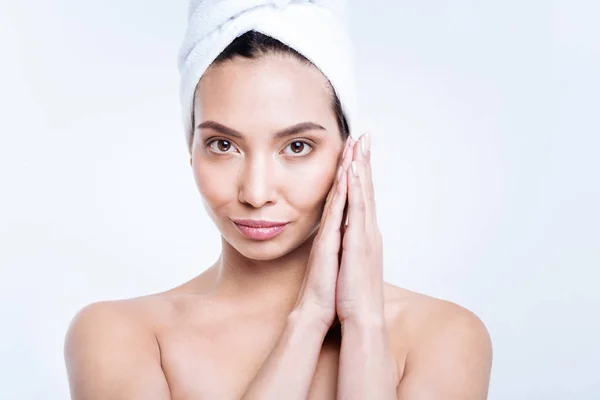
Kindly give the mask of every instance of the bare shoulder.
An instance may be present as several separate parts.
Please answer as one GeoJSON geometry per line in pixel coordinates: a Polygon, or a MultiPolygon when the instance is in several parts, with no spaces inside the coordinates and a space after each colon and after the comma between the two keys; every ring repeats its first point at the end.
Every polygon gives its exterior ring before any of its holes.
{"type": "Polygon", "coordinates": [[[489,333],[480,318],[471,311],[455,303],[429,296],[386,283],[386,308],[389,308],[395,329],[402,329],[405,334],[409,333],[415,338],[415,345],[427,338],[449,334],[458,330],[478,336],[482,339],[489,340],[489,333]]]}
{"type": "Polygon", "coordinates": [[[167,399],[169,395],[168,385],[162,371],[160,360],[160,349],[154,333],[149,324],[148,302],[156,302],[151,298],[139,298],[125,300],[97,302],[83,307],[74,317],[65,336],[64,353],[72,399],[128,398],[167,399]]]}
{"type": "Polygon", "coordinates": [[[492,344],[488,330],[480,318],[471,311],[455,303],[410,291],[390,284],[386,284],[386,307],[389,311],[389,328],[392,341],[401,341],[404,345],[401,360],[402,379],[398,390],[405,398],[411,398],[412,394],[429,392],[433,397],[440,396],[447,399],[486,399],[492,361],[492,344]]]}

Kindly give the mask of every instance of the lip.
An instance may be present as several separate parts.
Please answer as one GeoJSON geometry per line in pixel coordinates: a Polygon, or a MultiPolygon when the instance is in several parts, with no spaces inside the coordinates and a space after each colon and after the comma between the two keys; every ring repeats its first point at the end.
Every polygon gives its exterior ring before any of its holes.
{"type": "Polygon", "coordinates": [[[283,222],[279,222],[259,220],[232,220],[237,229],[245,236],[254,240],[268,240],[273,238],[283,232],[287,223],[283,222]]]}

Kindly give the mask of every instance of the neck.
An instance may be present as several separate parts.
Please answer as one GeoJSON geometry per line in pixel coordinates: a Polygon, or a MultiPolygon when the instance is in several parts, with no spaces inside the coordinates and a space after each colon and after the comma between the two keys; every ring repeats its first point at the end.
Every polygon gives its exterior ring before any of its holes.
{"type": "Polygon", "coordinates": [[[267,310],[275,312],[289,313],[295,305],[304,277],[315,233],[293,251],[279,258],[272,260],[255,260],[245,257],[222,238],[222,254],[213,267],[217,270],[214,288],[214,294],[234,298],[246,307],[259,310],[267,310]]]}

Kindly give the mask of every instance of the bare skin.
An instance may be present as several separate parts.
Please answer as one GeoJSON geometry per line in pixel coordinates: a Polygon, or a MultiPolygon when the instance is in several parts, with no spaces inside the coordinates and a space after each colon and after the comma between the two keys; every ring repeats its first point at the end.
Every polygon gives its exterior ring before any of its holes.
{"type": "MultiPolygon", "coordinates": [[[[239,399],[267,356],[284,327],[288,313],[285,308],[265,311],[235,303],[235,299],[221,299],[212,294],[218,271],[213,267],[196,278],[179,287],[164,293],[133,299],[92,304],[80,314],[79,328],[86,331],[80,333],[72,331],[70,335],[78,335],[83,343],[105,342],[103,347],[85,350],[73,343],[73,351],[79,352],[71,366],[73,393],[97,393],[93,395],[72,398],[107,399],[239,399]],[[126,366],[121,365],[123,381],[112,381],[113,389],[121,391],[119,396],[107,397],[108,389],[103,388],[101,376],[102,364],[114,371],[113,358],[129,357],[130,346],[137,346],[141,357],[129,364],[137,370],[136,377],[146,376],[140,385],[147,385],[145,395],[131,395],[126,386],[131,380],[132,375],[126,366]],[[100,335],[96,329],[106,329],[106,324],[116,325],[110,332],[100,335]],[[113,356],[103,359],[100,355],[101,350],[113,356]],[[131,341],[123,340],[124,332],[132,336],[131,341]],[[82,365],[88,363],[89,373],[82,365]],[[84,389],[88,380],[92,384],[84,389]]],[[[476,386],[477,395],[463,398],[485,398],[489,376],[490,357],[487,340],[480,322],[474,315],[457,305],[386,284],[385,289],[385,312],[392,352],[397,366],[395,377],[398,388],[408,392],[414,389],[400,385],[406,373],[414,367],[416,375],[424,362],[411,358],[408,354],[419,354],[438,340],[443,354],[444,343],[456,343],[456,338],[431,338],[439,335],[438,325],[466,333],[479,342],[467,343],[467,339],[459,340],[471,352],[482,351],[484,355],[470,361],[472,372],[461,380],[463,384],[474,385],[480,380],[485,383],[476,386]]],[[[325,338],[310,391],[309,399],[335,399],[339,356],[341,340],[339,330],[334,330],[325,338]]],[[[413,396],[405,399],[420,399],[417,387],[413,396]]],[[[460,347],[449,351],[461,353],[460,347]]],[[[448,368],[454,367],[451,360],[448,368]]]]}
{"type": "MultiPolygon", "coordinates": [[[[314,256],[315,242],[322,243],[324,226],[339,226],[346,200],[360,193],[348,171],[351,160],[358,163],[363,181],[370,175],[369,160],[354,143],[341,141],[321,72],[284,57],[268,57],[259,61],[238,60],[210,71],[199,83],[196,101],[196,123],[215,121],[239,132],[242,138],[225,134],[212,124],[195,132],[191,155],[194,177],[208,212],[223,236],[221,256],[210,268],[192,280],[166,292],[133,299],[95,303],[84,308],[73,321],[66,338],[65,355],[73,399],[244,399],[307,398],[311,399],[360,398],[359,393],[375,394],[373,398],[472,400],[486,399],[491,365],[491,344],[485,326],[474,314],[455,304],[422,295],[383,282],[370,298],[351,308],[348,294],[370,291],[365,279],[351,280],[358,272],[349,260],[342,261],[345,282],[336,284],[338,261],[314,256]],[[258,243],[245,238],[231,225],[229,218],[267,219],[290,222],[285,232],[274,239],[258,243]],[[273,138],[272,133],[304,120],[320,125],[287,138],[273,138]],[[294,155],[286,151],[291,139],[304,138],[313,150],[294,155]],[[342,165],[343,179],[335,181],[338,165],[342,165]],[[233,146],[215,145],[215,138],[227,141],[233,146]],[[381,289],[382,305],[379,310],[376,291],[381,289]],[[341,327],[334,322],[337,313],[341,327]]],[[[344,231],[337,228],[337,243],[328,243],[330,253],[342,251],[339,235],[344,231]]],[[[356,208],[350,207],[350,219],[354,221],[356,208]]],[[[370,278],[381,276],[373,266],[370,278]]]]}

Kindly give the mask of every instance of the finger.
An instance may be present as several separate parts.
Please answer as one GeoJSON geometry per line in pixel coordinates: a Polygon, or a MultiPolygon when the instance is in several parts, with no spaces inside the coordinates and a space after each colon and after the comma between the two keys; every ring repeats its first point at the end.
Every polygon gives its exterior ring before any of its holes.
{"type": "Polygon", "coordinates": [[[348,219],[347,234],[351,230],[357,233],[364,232],[366,225],[366,206],[362,190],[361,177],[363,166],[354,159],[347,174],[348,176],[348,219]]]}
{"type": "Polygon", "coordinates": [[[347,149],[346,153],[342,159],[341,163],[342,167],[346,170],[350,167],[351,162],[353,158],[354,149],[355,149],[357,142],[353,138],[349,137],[348,141],[349,141],[348,149],[347,149]]]}
{"type": "Polygon", "coordinates": [[[370,138],[369,134],[363,134],[360,138],[354,150],[354,161],[360,174],[360,178],[361,188],[364,199],[366,209],[365,212],[365,222],[368,226],[371,224],[376,224],[374,190],[372,181],[372,177],[370,165],[370,138]]]}
{"type": "MultiPolygon", "coordinates": [[[[339,167],[336,171],[336,175],[334,176],[334,180],[329,191],[325,200],[325,204],[323,207],[323,214],[321,217],[321,222],[323,222],[323,218],[327,213],[328,210],[331,203],[331,199],[333,196],[337,183],[337,177],[339,173],[339,167]]],[[[347,139],[344,145],[344,149],[339,163],[338,162],[338,167],[341,166],[348,152],[348,148],[350,147],[350,140],[347,139]]]]}
{"type": "MultiPolygon", "coordinates": [[[[346,155],[342,162],[342,166],[346,172],[350,167],[353,157],[354,148],[357,142],[352,138],[350,138],[350,146],[346,155]]],[[[345,231],[348,220],[348,202],[346,201],[343,214],[342,221],[341,231],[343,236],[345,231]]]]}
{"type": "MultiPolygon", "coordinates": [[[[321,223],[322,225],[326,216],[329,211],[331,200],[336,190],[336,187],[338,183],[339,167],[334,178],[334,181],[326,199],[321,218],[321,223]]],[[[341,167],[348,154],[348,150],[351,144],[350,138],[346,140],[339,165],[341,167]]]]}
{"type": "MultiPolygon", "coordinates": [[[[345,156],[346,156],[348,149],[352,146],[353,142],[352,138],[351,137],[347,137],[345,142],[344,145],[344,149],[341,158],[342,162],[343,161],[345,156]]],[[[341,162],[340,163],[341,165],[341,162]]]]}
{"type": "Polygon", "coordinates": [[[343,213],[341,225],[341,231],[342,237],[345,233],[347,228],[348,218],[348,201],[346,200],[343,213]]]}
{"type": "MultiPolygon", "coordinates": [[[[340,169],[339,181],[336,186],[336,190],[332,199],[330,208],[327,216],[321,228],[324,236],[333,236],[336,232],[340,232],[344,208],[346,202],[348,186],[347,183],[347,171],[340,169]]],[[[339,242],[339,236],[338,238],[338,244],[339,242]]]]}
{"type": "Polygon", "coordinates": [[[365,142],[366,156],[365,154],[364,173],[364,178],[362,181],[363,187],[363,191],[365,195],[365,199],[367,208],[367,217],[373,224],[377,225],[376,209],[375,194],[374,185],[372,177],[371,148],[371,136],[368,132],[364,137],[365,142]]]}
{"type": "Polygon", "coordinates": [[[334,182],[328,194],[321,216],[320,224],[321,226],[322,227],[330,211],[333,198],[334,198],[337,189],[338,183],[338,177],[340,173],[341,169],[341,166],[339,166],[335,176],[334,177],[334,182]]]}

